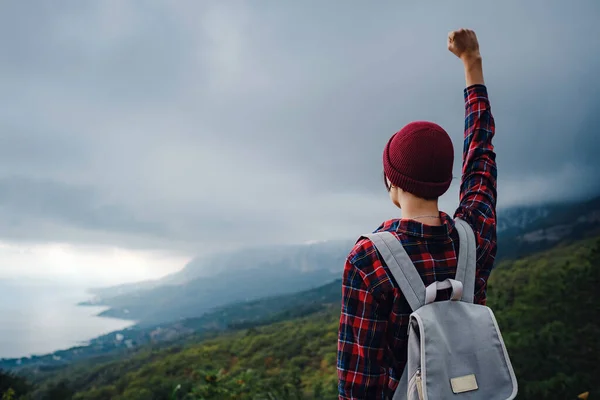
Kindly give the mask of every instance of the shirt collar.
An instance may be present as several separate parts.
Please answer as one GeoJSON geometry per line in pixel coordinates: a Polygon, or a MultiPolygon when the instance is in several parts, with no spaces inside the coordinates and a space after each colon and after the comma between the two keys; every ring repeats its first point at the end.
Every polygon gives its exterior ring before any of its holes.
{"type": "Polygon", "coordinates": [[[385,221],[375,232],[387,231],[394,232],[403,233],[410,236],[425,238],[448,238],[454,227],[454,222],[450,216],[445,213],[440,211],[440,217],[442,221],[442,225],[438,226],[427,225],[415,220],[407,219],[393,219],[385,221]]]}

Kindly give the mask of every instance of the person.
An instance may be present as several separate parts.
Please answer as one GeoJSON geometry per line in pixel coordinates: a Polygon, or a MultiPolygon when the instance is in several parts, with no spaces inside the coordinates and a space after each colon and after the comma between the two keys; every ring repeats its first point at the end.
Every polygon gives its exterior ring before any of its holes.
{"type": "MultiPolygon", "coordinates": [[[[407,325],[412,311],[386,265],[369,240],[362,237],[354,246],[347,258],[343,272],[341,316],[339,326],[337,361],[339,399],[365,399],[374,400],[391,398],[405,366],[407,357],[407,325]]],[[[438,209],[438,198],[446,192],[451,184],[454,152],[450,137],[443,128],[432,122],[416,121],[410,123],[393,135],[384,148],[383,157],[384,181],[392,201],[402,211],[402,218],[385,221],[375,232],[390,231],[400,241],[417,269],[425,285],[455,277],[459,242],[454,219],[438,209]]],[[[467,222],[474,229],[477,245],[477,259],[475,293],[475,302],[483,305],[486,301],[486,283],[492,269],[496,252],[496,188],[497,170],[492,142],[495,126],[483,77],[482,60],[476,35],[472,30],[461,29],[448,34],[448,49],[462,61],[466,77],[464,146],[459,205],[453,216],[467,222]]],[[[449,291],[439,291],[437,300],[449,300],[449,291]]]]}

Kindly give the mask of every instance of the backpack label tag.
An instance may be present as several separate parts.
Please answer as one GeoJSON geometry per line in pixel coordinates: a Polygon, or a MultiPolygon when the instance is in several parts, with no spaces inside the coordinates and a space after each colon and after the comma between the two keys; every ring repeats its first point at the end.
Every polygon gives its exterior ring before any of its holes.
{"type": "Polygon", "coordinates": [[[456,394],[471,391],[479,389],[477,383],[474,373],[469,375],[453,378],[451,380],[452,391],[456,394]]]}

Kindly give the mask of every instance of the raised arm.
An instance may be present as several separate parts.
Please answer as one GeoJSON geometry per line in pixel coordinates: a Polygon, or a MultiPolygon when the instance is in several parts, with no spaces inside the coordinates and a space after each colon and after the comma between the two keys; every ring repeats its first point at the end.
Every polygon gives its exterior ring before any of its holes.
{"type": "Polygon", "coordinates": [[[451,33],[448,38],[448,49],[463,61],[467,88],[464,92],[465,104],[465,125],[462,172],[460,195],[460,203],[455,215],[467,221],[474,229],[478,243],[478,265],[483,268],[477,271],[480,282],[478,295],[483,298],[484,281],[491,270],[496,252],[496,227],[497,175],[496,156],[492,142],[495,131],[495,126],[488,97],[487,89],[484,85],[482,62],[477,38],[474,32],[469,30],[460,30],[451,33]]]}

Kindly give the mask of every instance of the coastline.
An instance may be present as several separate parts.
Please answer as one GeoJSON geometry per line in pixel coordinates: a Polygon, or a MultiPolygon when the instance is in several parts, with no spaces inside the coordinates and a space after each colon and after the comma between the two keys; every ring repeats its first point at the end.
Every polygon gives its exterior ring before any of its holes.
{"type": "Polygon", "coordinates": [[[0,304],[0,313],[3,317],[0,321],[0,369],[11,369],[28,363],[32,360],[50,359],[54,362],[62,361],[65,351],[76,355],[89,346],[97,346],[97,342],[103,338],[134,327],[138,321],[102,314],[111,308],[106,305],[88,303],[89,293],[85,294],[81,288],[73,287],[59,287],[37,282],[5,282],[1,289],[5,301],[0,304]]]}

